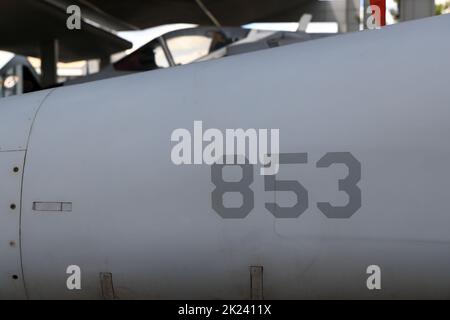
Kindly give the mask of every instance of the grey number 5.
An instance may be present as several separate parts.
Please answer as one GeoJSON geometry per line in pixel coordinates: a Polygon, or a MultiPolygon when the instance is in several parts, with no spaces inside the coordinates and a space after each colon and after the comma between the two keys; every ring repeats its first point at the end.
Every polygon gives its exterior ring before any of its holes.
{"type": "MultiPolygon", "coordinates": [[[[276,180],[274,175],[267,175],[264,177],[265,191],[289,191],[295,193],[297,197],[297,203],[291,207],[282,207],[275,203],[266,203],[265,205],[266,209],[272,213],[277,218],[298,218],[308,207],[308,192],[298,181],[292,180],[276,180]]],[[[307,153],[281,153],[279,157],[280,164],[298,164],[307,163],[307,153]]]]}

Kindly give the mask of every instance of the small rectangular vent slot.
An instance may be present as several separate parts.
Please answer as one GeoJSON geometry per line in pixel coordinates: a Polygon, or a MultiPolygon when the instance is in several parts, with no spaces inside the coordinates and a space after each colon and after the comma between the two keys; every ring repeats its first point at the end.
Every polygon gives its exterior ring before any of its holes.
{"type": "Polygon", "coordinates": [[[68,212],[72,211],[72,202],[33,202],[33,210],[36,211],[57,212],[68,212]]]}

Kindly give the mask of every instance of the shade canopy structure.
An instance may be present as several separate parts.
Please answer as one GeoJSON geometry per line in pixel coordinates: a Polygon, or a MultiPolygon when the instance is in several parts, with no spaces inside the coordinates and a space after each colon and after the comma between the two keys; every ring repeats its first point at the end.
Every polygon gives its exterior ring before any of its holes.
{"type": "Polygon", "coordinates": [[[211,19],[205,11],[205,8],[214,16],[221,25],[232,26],[237,26],[252,22],[267,22],[298,21],[302,12],[306,6],[319,1],[315,0],[144,0],[110,1],[112,0],[90,0],[88,1],[80,1],[81,4],[88,4],[105,14],[112,16],[124,22],[137,28],[146,28],[164,24],[182,22],[202,25],[211,24],[211,19]]]}
{"type": "Polygon", "coordinates": [[[66,23],[68,17],[65,8],[57,6],[54,2],[35,0],[1,0],[0,5],[0,50],[6,50],[20,55],[41,57],[41,44],[57,38],[59,50],[59,61],[68,62],[78,60],[98,58],[133,47],[131,43],[109,31],[81,20],[81,30],[68,30],[66,23]]]}

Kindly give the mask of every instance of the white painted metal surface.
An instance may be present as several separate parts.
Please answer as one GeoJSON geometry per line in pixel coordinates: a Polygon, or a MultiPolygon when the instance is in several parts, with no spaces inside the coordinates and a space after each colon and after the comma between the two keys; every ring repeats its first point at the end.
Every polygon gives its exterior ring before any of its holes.
{"type": "Polygon", "coordinates": [[[0,299],[22,299],[26,298],[21,266],[20,247],[20,201],[23,163],[25,151],[4,151],[0,153],[0,254],[0,299]]]}
{"type": "Polygon", "coordinates": [[[0,299],[22,299],[26,298],[22,272],[20,248],[20,223],[22,182],[25,153],[32,123],[37,110],[49,91],[42,91],[37,93],[3,99],[0,104],[0,299]]]}
{"type": "Polygon", "coordinates": [[[25,150],[29,136],[30,129],[37,110],[42,102],[49,93],[49,90],[38,92],[21,96],[16,96],[1,100],[0,107],[0,151],[12,151],[25,150]]]}
{"type": "Polygon", "coordinates": [[[57,89],[47,98],[36,117],[27,151],[22,193],[22,262],[28,298],[102,298],[101,272],[112,275],[115,298],[250,298],[249,266],[264,267],[264,298],[450,298],[450,170],[450,149],[446,138],[450,136],[449,59],[434,59],[450,54],[450,15],[389,27],[180,67],[57,89]],[[276,179],[298,180],[309,192],[309,208],[296,219],[277,219],[266,210],[265,203],[275,201],[284,207],[296,201],[289,193],[264,191],[264,178],[254,168],[254,208],[245,219],[222,219],[211,207],[211,168],[205,165],[175,166],[170,159],[172,130],[192,127],[194,120],[202,120],[207,128],[280,128],[281,152],[308,152],[308,163],[282,166],[276,179]],[[362,207],[350,219],[329,219],[317,208],[317,202],[330,202],[334,205],[344,205],[348,200],[345,193],[338,190],[338,181],[348,175],[345,166],[317,167],[316,162],[327,152],[349,151],[361,162],[362,207]],[[382,268],[382,291],[369,291],[366,286],[366,267],[373,264],[382,268]],[[82,290],[67,290],[66,267],[79,264],[82,271],[82,290]],[[33,211],[33,202],[71,202],[71,212],[33,211]]]}

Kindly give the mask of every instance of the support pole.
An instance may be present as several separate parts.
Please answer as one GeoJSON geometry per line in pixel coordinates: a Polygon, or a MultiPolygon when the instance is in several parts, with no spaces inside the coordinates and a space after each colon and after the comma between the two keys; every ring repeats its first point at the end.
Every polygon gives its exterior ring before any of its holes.
{"type": "Polygon", "coordinates": [[[101,57],[100,58],[100,67],[99,65],[100,70],[101,70],[111,64],[111,57],[109,55],[105,55],[101,57]]]}
{"type": "Polygon", "coordinates": [[[57,65],[59,53],[58,40],[54,39],[42,41],[40,45],[41,59],[41,81],[44,88],[52,86],[57,84],[57,65]]]}
{"type": "Polygon", "coordinates": [[[386,24],[386,0],[370,0],[370,5],[374,5],[379,7],[381,12],[380,23],[379,27],[385,26],[386,24]]]}
{"type": "Polygon", "coordinates": [[[400,18],[401,21],[405,21],[423,18],[433,16],[435,13],[435,4],[434,0],[401,0],[399,4],[399,8],[400,18]]]}
{"type": "Polygon", "coordinates": [[[364,14],[363,19],[363,25],[364,29],[367,29],[367,23],[369,16],[375,13],[375,11],[372,11],[368,12],[369,5],[370,6],[378,6],[380,9],[380,13],[381,15],[379,21],[379,25],[377,20],[377,25],[378,27],[382,27],[386,25],[386,0],[364,0],[364,6],[363,10],[364,14]]]}

